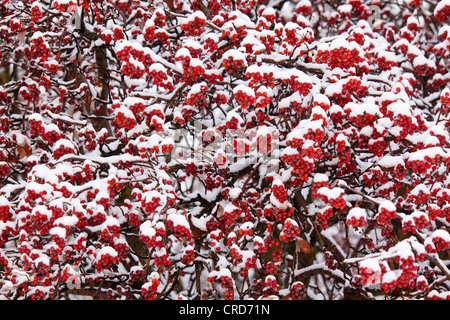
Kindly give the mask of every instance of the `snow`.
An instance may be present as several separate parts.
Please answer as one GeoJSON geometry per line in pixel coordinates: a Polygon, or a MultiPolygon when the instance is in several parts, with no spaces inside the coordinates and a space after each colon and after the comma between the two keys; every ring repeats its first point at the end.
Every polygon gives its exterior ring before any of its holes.
{"type": "Polygon", "coordinates": [[[248,221],[244,223],[243,223],[240,228],[241,230],[246,231],[252,230],[254,226],[253,222],[249,221],[248,221]]]}
{"type": "Polygon", "coordinates": [[[160,72],[167,73],[167,68],[162,65],[162,64],[158,62],[153,64],[149,67],[149,72],[160,72]]]}
{"type": "Polygon", "coordinates": [[[183,48],[189,48],[194,50],[198,50],[202,51],[203,50],[203,46],[197,41],[193,39],[188,39],[183,42],[183,48]]]}
{"type": "Polygon", "coordinates": [[[156,231],[152,226],[152,222],[148,220],[147,220],[140,225],[139,230],[139,234],[146,236],[150,238],[154,237],[156,235],[156,231]]]}
{"type": "Polygon", "coordinates": [[[58,0],[55,2],[59,3],[57,4],[66,5],[71,3],[74,3],[74,0],[58,0]]]}
{"type": "Polygon", "coordinates": [[[199,59],[197,58],[192,58],[189,63],[191,67],[198,67],[204,70],[206,70],[204,63],[199,59]]]}
{"type": "Polygon", "coordinates": [[[330,51],[340,49],[340,48],[344,48],[348,50],[352,50],[356,49],[359,53],[362,58],[362,50],[361,48],[356,42],[352,41],[351,42],[347,41],[344,37],[339,37],[335,39],[329,44],[329,49],[330,51]]]}
{"type": "MultiPolygon", "coordinates": [[[[33,32],[33,33],[30,39],[31,40],[35,40],[41,38],[45,41],[44,38],[45,40],[45,34],[40,31],[37,31],[33,32]]],[[[38,4],[38,1],[36,1],[32,4],[40,7],[40,4],[38,4]]]]}
{"type": "Polygon", "coordinates": [[[174,226],[175,227],[180,226],[190,229],[190,225],[185,216],[178,213],[171,213],[167,216],[167,220],[172,222],[174,226]]]}
{"type": "Polygon", "coordinates": [[[347,220],[349,220],[352,218],[354,218],[358,220],[362,218],[367,219],[367,213],[365,209],[357,207],[351,208],[347,216],[347,220]]]}
{"type": "Polygon", "coordinates": [[[79,220],[77,216],[73,215],[68,215],[70,216],[64,216],[59,218],[54,221],[54,225],[59,226],[63,226],[71,228],[71,227],[75,227],[79,220]]]}
{"type": "Polygon", "coordinates": [[[345,105],[344,110],[344,111],[349,112],[349,116],[352,117],[356,117],[360,115],[368,114],[376,116],[382,116],[381,112],[379,111],[379,107],[374,103],[360,103],[350,102],[345,105]]]}
{"type": "Polygon", "coordinates": [[[9,201],[6,197],[2,195],[1,197],[0,195],[0,207],[9,206],[10,206],[10,202],[9,201]]]}
{"type": "Polygon", "coordinates": [[[447,6],[448,7],[450,7],[450,0],[440,0],[436,6],[433,12],[436,16],[438,12],[442,10],[447,6]]]}
{"type": "Polygon", "coordinates": [[[249,96],[250,97],[255,97],[255,93],[254,89],[247,86],[247,85],[239,84],[241,85],[237,85],[233,90],[233,93],[236,94],[239,92],[241,92],[249,96]]]}
{"type": "Polygon", "coordinates": [[[255,37],[256,36],[251,35],[247,35],[242,41],[241,43],[243,47],[244,46],[251,45],[253,50],[263,51],[265,48],[264,44],[255,37]]]}
{"type": "Polygon", "coordinates": [[[203,231],[207,231],[207,222],[213,217],[211,216],[207,217],[209,218],[199,218],[192,216],[190,218],[193,225],[194,226],[199,229],[203,231]]]}
{"type": "Polygon", "coordinates": [[[314,176],[313,181],[318,183],[319,182],[328,182],[329,180],[328,176],[326,174],[320,173],[316,173],[314,176]]]}
{"type": "Polygon", "coordinates": [[[103,228],[114,227],[120,227],[120,224],[117,218],[110,216],[102,223],[102,230],[103,228]]]}
{"type": "Polygon", "coordinates": [[[384,157],[379,160],[378,165],[382,167],[389,168],[393,168],[399,165],[405,166],[405,163],[402,156],[397,156],[385,155],[384,157]]]}
{"type": "Polygon", "coordinates": [[[109,199],[109,193],[105,190],[101,190],[96,194],[95,198],[95,202],[96,200],[97,202],[102,200],[103,199],[109,199]]]}
{"type": "Polygon", "coordinates": [[[345,134],[341,133],[340,132],[336,138],[336,142],[344,142],[346,146],[350,146],[350,142],[349,144],[348,139],[345,134]]]}
{"type": "Polygon", "coordinates": [[[395,117],[397,115],[411,116],[411,108],[409,104],[403,101],[399,100],[392,103],[387,106],[387,110],[393,113],[395,117]]]}
{"type": "Polygon", "coordinates": [[[442,229],[439,229],[435,231],[430,235],[430,239],[439,238],[447,242],[450,242],[450,235],[446,230],[442,229]]]}
{"type": "Polygon", "coordinates": [[[373,273],[377,273],[381,274],[381,269],[378,258],[367,258],[369,259],[365,259],[359,262],[359,267],[361,268],[365,268],[369,269],[373,271],[373,273]]]}
{"type": "Polygon", "coordinates": [[[189,91],[188,96],[198,94],[203,92],[205,87],[207,86],[206,82],[203,82],[199,83],[195,83],[191,88],[189,91]]]}
{"type": "Polygon", "coordinates": [[[420,55],[413,59],[413,66],[416,67],[424,65],[428,66],[429,68],[436,69],[436,66],[435,62],[431,60],[426,58],[424,55],[420,55]]]}
{"type": "Polygon", "coordinates": [[[113,247],[109,246],[105,246],[100,249],[97,254],[97,261],[99,261],[103,256],[108,255],[111,257],[116,257],[118,254],[116,250],[113,247]]]}
{"type": "Polygon", "coordinates": [[[179,50],[178,48],[177,54],[176,52],[175,58],[186,57],[192,58],[190,52],[187,48],[183,47],[182,46],[179,50]]]}
{"type": "Polygon", "coordinates": [[[343,189],[339,187],[335,187],[331,189],[328,187],[321,187],[318,191],[318,193],[323,195],[326,196],[327,199],[336,199],[344,195],[345,193],[344,189],[343,189]]]}
{"type": "Polygon", "coordinates": [[[430,194],[430,191],[428,187],[424,184],[419,184],[411,190],[410,194],[416,196],[421,192],[425,194],[430,194]]]}
{"type": "Polygon", "coordinates": [[[34,260],[34,262],[35,266],[39,266],[40,263],[41,265],[41,263],[46,266],[50,266],[50,259],[47,257],[43,255],[40,255],[39,257],[34,260]]]}
{"type": "Polygon", "coordinates": [[[235,200],[236,199],[241,195],[242,191],[242,189],[238,187],[236,187],[231,189],[230,189],[229,193],[229,197],[231,200],[235,200]]]}
{"type": "Polygon", "coordinates": [[[325,105],[331,105],[329,98],[324,94],[318,94],[314,96],[313,101],[319,103],[319,104],[323,103],[325,105]]]}
{"type": "Polygon", "coordinates": [[[73,142],[67,139],[62,138],[55,142],[54,146],[54,150],[58,150],[56,149],[63,147],[67,149],[74,149],[74,145],[73,142]]]}
{"type": "Polygon", "coordinates": [[[391,201],[387,200],[383,200],[379,205],[379,211],[381,211],[381,209],[384,209],[388,211],[396,211],[396,207],[394,203],[391,201]]]}
{"type": "Polygon", "coordinates": [[[298,81],[302,83],[312,83],[311,79],[307,74],[300,70],[296,69],[282,69],[284,70],[279,70],[275,73],[275,77],[279,79],[286,80],[290,79],[293,77],[298,81]]]}
{"type": "Polygon", "coordinates": [[[186,17],[183,21],[182,24],[187,24],[191,23],[195,21],[195,19],[200,19],[206,21],[207,19],[205,15],[202,11],[196,11],[186,17]]]}
{"type": "Polygon", "coordinates": [[[397,272],[390,270],[385,273],[382,278],[382,283],[391,283],[397,280],[398,276],[397,277],[397,272]]]}
{"type": "Polygon", "coordinates": [[[233,58],[234,61],[240,60],[244,61],[244,65],[246,61],[246,54],[236,49],[229,49],[223,54],[222,59],[225,60],[230,60],[230,58],[233,58]]]}
{"type": "Polygon", "coordinates": [[[330,115],[331,114],[336,114],[334,113],[338,114],[339,113],[344,114],[344,111],[342,107],[336,104],[332,104],[329,110],[330,115]]]}
{"type": "Polygon", "coordinates": [[[442,156],[440,157],[444,157],[446,156],[446,152],[440,147],[430,147],[432,148],[427,148],[416,151],[411,153],[409,156],[408,160],[411,161],[421,161],[425,160],[425,157],[434,158],[438,155],[442,156]]]}
{"type": "Polygon", "coordinates": [[[232,279],[231,271],[227,268],[223,268],[221,269],[217,272],[217,276],[220,278],[221,277],[227,277],[232,279]]]}
{"type": "Polygon", "coordinates": [[[66,236],[66,229],[62,227],[54,227],[50,229],[50,234],[56,236],[57,236],[64,239],[66,236]]]}

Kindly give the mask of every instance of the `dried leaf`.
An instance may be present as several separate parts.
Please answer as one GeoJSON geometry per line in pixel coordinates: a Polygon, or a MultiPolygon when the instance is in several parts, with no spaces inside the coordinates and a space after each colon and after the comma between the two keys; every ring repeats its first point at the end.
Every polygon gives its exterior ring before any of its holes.
{"type": "Polygon", "coordinates": [[[18,40],[22,43],[26,43],[25,34],[25,32],[17,32],[17,36],[18,40]]]}
{"type": "Polygon", "coordinates": [[[21,160],[31,155],[32,154],[32,150],[28,143],[24,142],[22,144],[18,145],[17,146],[16,150],[18,159],[21,160]]]}
{"type": "Polygon", "coordinates": [[[288,294],[283,297],[282,300],[290,300],[291,298],[291,296],[289,292],[288,294]]]}
{"type": "Polygon", "coordinates": [[[224,209],[222,205],[218,204],[216,209],[215,212],[216,217],[219,219],[224,215],[224,209]]]}
{"type": "Polygon", "coordinates": [[[188,223],[189,223],[192,234],[193,234],[194,240],[197,240],[203,236],[208,233],[207,230],[203,230],[203,229],[198,227],[192,220],[191,215],[188,215],[187,218],[188,223]]]}
{"type": "Polygon", "coordinates": [[[311,248],[308,242],[305,240],[299,237],[296,237],[296,242],[295,240],[296,246],[296,252],[300,252],[300,251],[306,254],[308,254],[311,252],[311,248]]]}

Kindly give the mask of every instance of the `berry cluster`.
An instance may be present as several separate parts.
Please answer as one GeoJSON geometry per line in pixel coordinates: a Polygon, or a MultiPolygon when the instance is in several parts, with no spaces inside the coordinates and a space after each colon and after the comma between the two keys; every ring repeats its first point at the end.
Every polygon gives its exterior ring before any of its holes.
{"type": "Polygon", "coordinates": [[[300,229],[296,221],[293,220],[289,218],[287,218],[284,223],[281,232],[279,236],[280,241],[288,242],[294,240],[296,236],[300,233],[300,229]]]}
{"type": "Polygon", "coordinates": [[[137,123],[135,117],[131,114],[126,114],[121,111],[118,111],[116,114],[115,119],[115,123],[119,126],[125,129],[129,130],[135,127],[137,123]]]}
{"type": "Polygon", "coordinates": [[[299,77],[295,75],[292,75],[287,81],[287,83],[289,83],[291,89],[299,93],[303,96],[307,96],[312,88],[312,83],[311,83],[308,78],[307,81],[300,79],[305,77],[299,77]]]}
{"type": "Polygon", "coordinates": [[[263,85],[269,87],[269,88],[274,86],[276,78],[275,80],[274,72],[270,70],[270,68],[265,69],[267,68],[257,66],[255,65],[251,65],[246,69],[245,74],[246,78],[250,79],[249,83],[249,87],[255,87],[259,85],[263,85]]]}
{"type": "Polygon", "coordinates": [[[150,280],[143,285],[142,284],[141,293],[142,295],[145,300],[155,300],[157,296],[158,291],[157,291],[160,284],[160,277],[158,273],[154,272],[150,275],[150,280]]]}
{"type": "Polygon", "coordinates": [[[30,17],[31,21],[36,22],[44,16],[42,12],[42,9],[38,1],[34,2],[31,8],[31,13],[30,17]]]}
{"type": "Polygon", "coordinates": [[[132,79],[138,79],[143,77],[145,73],[145,70],[141,64],[137,61],[132,61],[130,58],[130,60],[126,62],[122,65],[121,72],[132,79]]]}
{"type": "Polygon", "coordinates": [[[327,63],[331,69],[338,68],[346,69],[357,66],[360,63],[364,61],[364,59],[359,49],[357,48],[353,48],[339,47],[329,50],[318,50],[316,60],[319,63],[327,63]]]}
{"type": "Polygon", "coordinates": [[[53,152],[55,159],[58,159],[65,155],[70,154],[75,154],[76,152],[73,146],[72,147],[71,143],[68,144],[63,142],[67,142],[69,140],[63,139],[59,139],[55,145],[53,152]]]}
{"type": "Polygon", "coordinates": [[[327,206],[316,212],[317,221],[316,223],[323,229],[325,229],[329,227],[328,221],[334,216],[333,208],[331,206],[327,206]]]}
{"type": "Polygon", "coordinates": [[[192,90],[187,94],[186,99],[186,104],[188,105],[195,106],[199,108],[206,106],[207,102],[206,96],[207,90],[207,88],[205,84],[201,84],[199,85],[193,86],[192,90]]]}
{"type": "MultiPolygon", "coordinates": [[[[9,221],[12,215],[10,205],[8,204],[4,201],[3,201],[1,202],[0,203],[0,221],[5,222],[9,221]]],[[[2,199],[0,196],[0,200],[2,199]]]]}
{"type": "Polygon", "coordinates": [[[267,295],[276,295],[279,293],[280,287],[277,282],[277,278],[272,275],[267,275],[265,279],[264,284],[263,292],[267,295]]]}
{"type": "Polygon", "coordinates": [[[394,271],[389,271],[385,273],[382,278],[382,283],[380,284],[380,288],[386,293],[396,289],[398,284],[397,276],[396,275],[394,271]]]}
{"type": "Polygon", "coordinates": [[[327,250],[324,251],[325,262],[326,266],[331,270],[335,270],[338,268],[339,264],[338,262],[331,251],[327,250]]]}
{"type": "Polygon", "coordinates": [[[154,228],[151,228],[145,229],[141,227],[145,225],[143,223],[140,228],[139,234],[139,238],[150,248],[158,247],[162,247],[163,246],[161,234],[157,232],[154,228]]]}
{"type": "Polygon", "coordinates": [[[246,87],[242,86],[238,86],[233,91],[235,100],[240,103],[242,108],[246,109],[255,104],[256,102],[256,96],[254,90],[251,88],[246,87]]]}
{"type": "Polygon", "coordinates": [[[173,85],[172,81],[169,80],[167,69],[159,63],[154,63],[149,69],[148,73],[154,84],[168,90],[173,90],[173,85]]]}
{"type": "Polygon", "coordinates": [[[180,26],[182,30],[187,34],[185,35],[194,36],[198,36],[202,34],[203,30],[206,25],[206,16],[200,11],[196,11],[196,12],[190,15],[180,26]]]}
{"type": "Polygon", "coordinates": [[[103,248],[97,253],[96,261],[95,259],[94,265],[99,273],[103,270],[111,268],[113,265],[117,264],[118,260],[118,255],[115,249],[111,247],[107,246],[103,248]]]}
{"type": "Polygon", "coordinates": [[[277,264],[272,261],[268,261],[265,266],[265,274],[267,275],[271,275],[276,276],[278,273],[278,268],[277,264]]]}
{"type": "Polygon", "coordinates": [[[179,239],[185,239],[189,241],[190,241],[192,236],[191,231],[189,227],[185,222],[185,224],[181,223],[175,223],[173,222],[177,220],[168,220],[167,222],[167,226],[174,232],[175,236],[179,239]]]}
{"type": "Polygon", "coordinates": [[[39,87],[38,83],[37,83],[33,81],[30,81],[22,87],[19,92],[22,97],[26,100],[30,102],[34,102],[38,101],[40,93],[39,87]]]}
{"type": "Polygon", "coordinates": [[[134,266],[130,268],[130,274],[129,272],[130,277],[128,281],[131,284],[133,284],[137,282],[143,281],[145,277],[145,273],[143,268],[139,266],[134,266]]]}
{"type": "MultiPolygon", "coordinates": [[[[437,71],[435,66],[431,65],[429,64],[431,63],[423,63],[417,62],[419,63],[414,63],[414,70],[418,75],[423,76],[429,76],[435,74],[436,72],[437,71]]],[[[416,59],[413,61],[416,61],[417,57],[416,59]]]]}
{"type": "Polygon", "coordinates": [[[248,153],[250,149],[250,145],[248,141],[249,140],[241,139],[237,139],[233,140],[233,149],[235,154],[241,156],[242,156],[248,153]]]}
{"type": "Polygon", "coordinates": [[[306,288],[304,284],[300,281],[297,281],[293,283],[290,288],[290,298],[293,300],[303,300],[306,294],[306,288]]]}
{"type": "Polygon", "coordinates": [[[271,205],[267,205],[264,209],[264,216],[270,221],[274,221],[283,222],[293,214],[294,210],[295,209],[291,206],[287,206],[287,208],[275,208],[271,205]]]}
{"type": "Polygon", "coordinates": [[[1,161],[0,162],[0,178],[8,177],[10,173],[11,170],[7,162],[1,161]]]}
{"type": "Polygon", "coordinates": [[[346,208],[347,206],[347,202],[345,198],[345,193],[343,189],[338,187],[331,188],[327,187],[321,187],[317,192],[318,196],[321,200],[327,204],[328,204],[333,208],[342,210],[346,208]]]}
{"type": "Polygon", "coordinates": [[[225,53],[223,58],[222,61],[222,65],[226,72],[230,74],[234,74],[236,72],[243,72],[246,66],[246,60],[244,56],[243,56],[241,52],[233,50],[230,50],[225,53]]]}
{"type": "Polygon", "coordinates": [[[221,287],[224,291],[225,300],[233,300],[234,296],[234,281],[232,277],[231,278],[231,273],[226,271],[228,269],[226,269],[222,271],[224,272],[219,272],[215,271],[211,272],[210,273],[207,279],[207,281],[213,285],[216,283],[220,283],[221,287]]]}
{"type": "Polygon", "coordinates": [[[430,236],[435,246],[436,250],[440,251],[449,249],[450,247],[450,238],[448,232],[442,229],[438,229],[440,230],[437,230],[430,236]]]}
{"type": "Polygon", "coordinates": [[[352,208],[347,215],[346,224],[349,225],[353,226],[355,228],[360,228],[364,227],[368,225],[366,212],[364,209],[358,208],[352,208]]]}
{"type": "Polygon", "coordinates": [[[157,251],[154,257],[154,262],[157,267],[165,267],[171,265],[172,262],[169,259],[167,251],[164,247],[160,249],[157,251]]]}
{"type": "Polygon", "coordinates": [[[379,205],[378,212],[376,216],[375,217],[378,223],[383,224],[389,224],[390,220],[395,218],[397,215],[396,206],[390,201],[385,201],[379,205]]]}
{"type": "Polygon", "coordinates": [[[182,257],[182,262],[187,265],[191,265],[194,262],[195,258],[195,254],[194,250],[192,246],[187,246],[185,249],[185,250],[182,257]]]}
{"type": "Polygon", "coordinates": [[[447,22],[449,20],[450,14],[450,5],[448,2],[442,1],[436,6],[436,7],[434,11],[434,15],[436,18],[437,19],[443,23],[447,22]]]}

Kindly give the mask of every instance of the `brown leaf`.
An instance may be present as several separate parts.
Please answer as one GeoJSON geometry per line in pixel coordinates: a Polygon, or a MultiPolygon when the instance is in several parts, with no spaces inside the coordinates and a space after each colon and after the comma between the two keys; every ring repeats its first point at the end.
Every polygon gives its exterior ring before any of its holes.
{"type": "Polygon", "coordinates": [[[18,163],[18,162],[17,158],[13,155],[8,155],[8,163],[13,165],[18,163]]]}
{"type": "Polygon", "coordinates": [[[32,150],[28,143],[24,142],[19,145],[18,144],[16,149],[17,153],[17,156],[19,160],[21,160],[31,155],[32,154],[32,150]]]}
{"type": "Polygon", "coordinates": [[[192,220],[191,215],[187,215],[187,220],[190,226],[190,228],[194,238],[194,240],[197,240],[203,236],[208,233],[207,230],[204,230],[196,226],[194,222],[192,220]]]}
{"type": "Polygon", "coordinates": [[[222,205],[220,204],[218,204],[218,205],[215,212],[212,213],[215,213],[216,216],[219,220],[224,214],[224,209],[222,205]]]}
{"type": "Polygon", "coordinates": [[[26,43],[25,32],[18,32],[16,33],[17,35],[18,40],[22,43],[26,43]]]}
{"type": "Polygon", "coordinates": [[[299,237],[296,237],[296,242],[295,240],[296,246],[296,251],[299,252],[301,251],[302,252],[306,254],[308,254],[311,252],[311,248],[308,242],[305,240],[299,237]]]}
{"type": "Polygon", "coordinates": [[[174,1],[172,0],[164,0],[164,1],[168,6],[171,10],[175,10],[176,9],[174,5],[174,1]]]}

